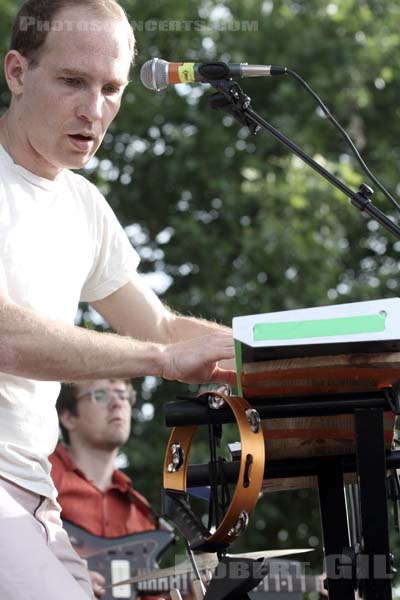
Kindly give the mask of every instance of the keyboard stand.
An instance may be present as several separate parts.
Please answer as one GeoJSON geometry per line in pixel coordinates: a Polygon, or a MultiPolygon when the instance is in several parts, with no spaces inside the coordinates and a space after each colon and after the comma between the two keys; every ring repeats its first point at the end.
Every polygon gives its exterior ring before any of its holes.
{"type": "Polygon", "coordinates": [[[327,587],[330,600],[354,600],[355,588],[358,580],[362,597],[368,600],[392,600],[391,587],[386,477],[386,462],[383,438],[383,410],[373,409],[355,411],[357,463],[360,493],[361,529],[363,533],[363,543],[360,550],[350,546],[344,488],[342,457],[328,457],[320,460],[318,470],[318,483],[327,577],[327,587]]]}
{"type": "Polygon", "coordinates": [[[361,579],[363,596],[368,600],[388,600],[392,599],[391,586],[388,518],[386,476],[386,462],[383,435],[383,412],[379,409],[355,411],[355,418],[357,453],[357,469],[359,477],[361,522],[365,560],[366,564],[361,566],[361,579]]]}
{"type": "MultiPolygon", "coordinates": [[[[385,450],[383,413],[394,408],[397,415],[399,406],[394,406],[382,390],[373,394],[345,395],[314,398],[312,404],[305,398],[290,399],[270,398],[258,398],[251,401],[263,419],[284,417],[292,413],[297,415],[353,413],[355,421],[355,453],[349,454],[266,461],[264,480],[316,475],[318,482],[329,600],[354,600],[357,586],[363,600],[392,600],[391,585],[386,470],[400,466],[400,452],[385,450]],[[350,543],[348,517],[344,487],[344,473],[357,473],[359,489],[359,505],[362,540],[357,545],[350,543]]],[[[171,402],[166,405],[167,425],[205,424],[209,418],[206,409],[187,398],[183,402],[171,402]]],[[[187,485],[192,486],[208,485],[208,465],[193,465],[188,468],[187,485]]],[[[224,479],[228,482],[236,481],[238,471],[234,461],[224,465],[224,479]]],[[[219,413],[219,423],[229,422],[229,414],[222,409],[219,413]]]]}
{"type": "Polygon", "coordinates": [[[350,547],[344,490],[343,470],[340,457],[332,456],[318,461],[318,483],[321,519],[323,533],[325,560],[325,567],[327,578],[326,582],[330,600],[354,600],[355,596],[354,591],[353,568],[351,564],[351,555],[347,558],[343,551],[350,547]]]}

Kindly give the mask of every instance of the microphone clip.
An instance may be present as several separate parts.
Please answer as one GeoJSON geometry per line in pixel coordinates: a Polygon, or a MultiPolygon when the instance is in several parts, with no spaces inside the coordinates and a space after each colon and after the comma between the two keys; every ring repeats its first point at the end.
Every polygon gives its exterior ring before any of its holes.
{"type": "Polygon", "coordinates": [[[219,91],[212,94],[208,98],[208,102],[211,107],[216,110],[221,110],[230,114],[237,120],[248,128],[251,134],[255,135],[261,130],[260,126],[255,123],[246,115],[245,111],[251,107],[251,100],[249,96],[245,94],[238,84],[234,81],[230,79],[223,79],[219,80],[210,80],[207,82],[219,91]]]}

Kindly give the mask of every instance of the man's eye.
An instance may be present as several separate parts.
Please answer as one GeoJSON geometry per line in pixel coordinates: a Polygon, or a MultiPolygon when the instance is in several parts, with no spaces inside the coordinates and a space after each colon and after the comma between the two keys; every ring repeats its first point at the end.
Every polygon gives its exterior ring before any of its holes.
{"type": "Polygon", "coordinates": [[[68,86],[75,87],[79,87],[81,84],[82,83],[80,79],[76,78],[63,78],[63,80],[68,86]]]}
{"type": "Polygon", "coordinates": [[[103,88],[105,93],[108,95],[114,95],[119,93],[120,91],[120,89],[114,86],[110,85],[111,86],[106,86],[103,88]]]}

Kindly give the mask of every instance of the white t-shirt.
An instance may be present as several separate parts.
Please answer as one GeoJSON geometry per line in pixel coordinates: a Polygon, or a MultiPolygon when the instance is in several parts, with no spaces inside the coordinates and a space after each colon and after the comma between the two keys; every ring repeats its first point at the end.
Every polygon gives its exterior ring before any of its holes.
{"type": "MultiPolygon", "coordinates": [[[[0,282],[12,300],[22,307],[27,307],[44,316],[73,325],[79,300],[90,302],[104,298],[126,284],[139,262],[139,258],[111,209],[97,189],[84,178],[67,170],[63,171],[54,181],[41,178],[16,165],[0,144],[0,282]]],[[[60,388],[59,383],[38,381],[0,373],[0,475],[35,493],[54,498],[56,494],[50,476],[50,465],[47,459],[54,449],[58,438],[58,422],[55,404],[60,388]]]]}

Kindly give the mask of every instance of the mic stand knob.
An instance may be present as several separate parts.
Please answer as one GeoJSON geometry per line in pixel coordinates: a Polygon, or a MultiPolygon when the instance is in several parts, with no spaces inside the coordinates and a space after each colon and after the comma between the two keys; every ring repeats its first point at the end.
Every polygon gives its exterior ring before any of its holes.
{"type": "Polygon", "coordinates": [[[246,126],[254,136],[260,131],[261,127],[253,121],[243,112],[251,107],[251,98],[247,96],[236,82],[230,79],[225,79],[221,80],[207,81],[218,90],[208,98],[208,102],[213,109],[222,110],[230,114],[242,124],[246,126]]]}
{"type": "Polygon", "coordinates": [[[357,208],[361,211],[364,211],[371,202],[371,198],[374,192],[374,191],[371,187],[364,183],[359,186],[358,192],[351,197],[351,203],[357,208]]]}

